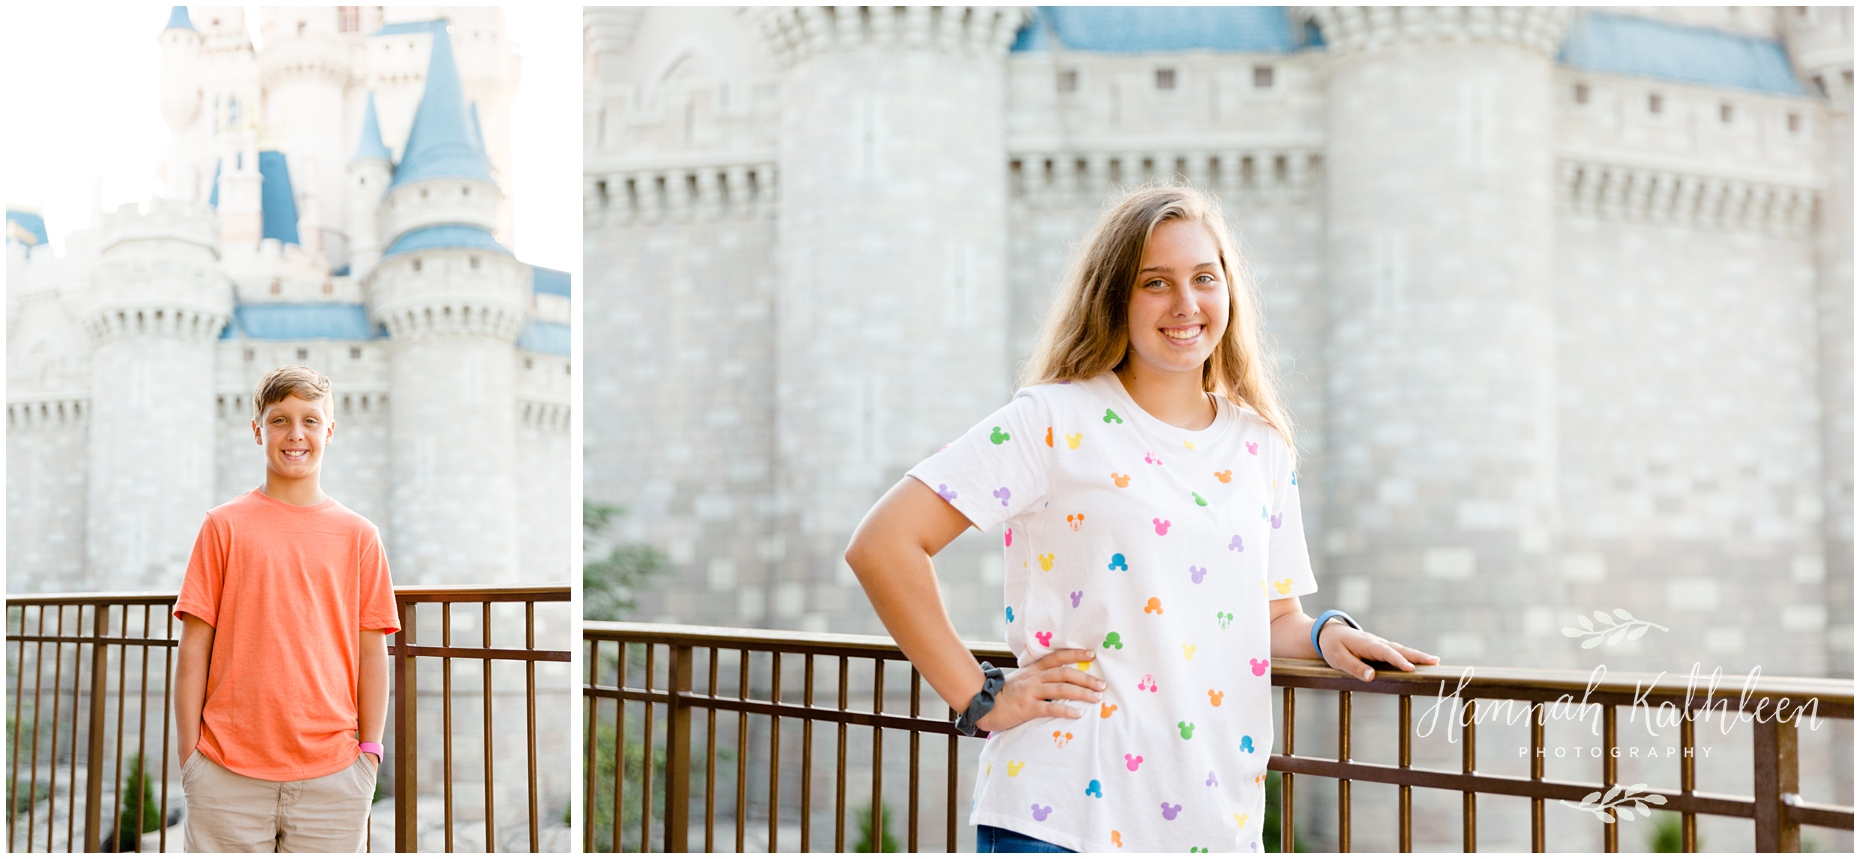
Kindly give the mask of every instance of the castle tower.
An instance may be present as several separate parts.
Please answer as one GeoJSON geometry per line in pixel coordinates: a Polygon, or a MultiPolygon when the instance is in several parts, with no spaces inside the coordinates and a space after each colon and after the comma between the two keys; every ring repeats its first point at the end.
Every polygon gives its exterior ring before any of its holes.
{"type": "MultiPolygon", "coordinates": [[[[266,7],[262,24],[266,47],[259,61],[259,79],[263,88],[266,129],[296,171],[298,188],[306,201],[341,201],[347,175],[337,170],[347,152],[345,93],[351,75],[350,46],[339,33],[336,7],[266,7]]],[[[346,221],[348,213],[340,206],[305,206],[303,245],[309,249],[327,248],[333,261],[347,259],[346,221]]]]}
{"type": "MultiPolygon", "coordinates": [[[[1377,606],[1409,619],[1428,615],[1425,607],[1452,604],[1537,603],[1543,595],[1536,565],[1546,565],[1557,527],[1555,349],[1551,294],[1555,229],[1553,64],[1570,12],[1546,9],[1321,7],[1311,10],[1330,52],[1326,155],[1330,310],[1327,453],[1330,530],[1325,545],[1311,547],[1330,579],[1372,578],[1377,606]]],[[[1468,613],[1455,647],[1443,648],[1443,659],[1477,659],[1484,643],[1497,644],[1509,621],[1499,614],[1468,613]]],[[[1425,649],[1442,645],[1431,630],[1384,631],[1425,649]]]]}
{"type": "Polygon", "coordinates": [[[348,167],[350,266],[351,275],[359,278],[368,274],[379,261],[382,247],[378,221],[379,209],[393,174],[392,155],[381,139],[374,95],[372,91],[367,96],[361,132],[348,167]]]}
{"type": "Polygon", "coordinates": [[[224,499],[213,498],[216,339],[232,314],[232,289],[218,269],[217,224],[212,210],[201,204],[156,201],[145,214],[127,206],[104,219],[100,261],[88,284],[72,298],[73,310],[92,347],[86,581],[69,583],[66,590],[171,588],[181,577],[204,512],[224,499]]]}
{"type": "MultiPolygon", "coordinates": [[[[802,7],[766,10],[759,23],[771,52],[785,68],[779,137],[779,241],[782,284],[776,302],[778,525],[784,544],[771,587],[774,623],[783,626],[838,599],[832,590],[852,585],[841,558],[852,528],[876,499],[910,467],[1006,402],[1013,389],[1007,331],[1004,59],[1026,12],[986,7],[802,7]]],[[[993,540],[977,538],[954,547],[950,565],[972,571],[993,540]]]]}
{"type": "Polygon", "coordinates": [[[515,498],[515,340],[527,319],[529,271],[492,237],[500,197],[482,150],[475,145],[448,33],[436,31],[425,91],[379,218],[389,246],[364,282],[374,319],[386,326],[390,339],[392,509],[393,564],[408,583],[439,581],[509,582],[535,571],[518,571],[515,498]]]}
{"type": "Polygon", "coordinates": [[[162,57],[161,80],[161,111],[174,137],[168,180],[171,196],[191,202],[199,199],[201,188],[197,174],[201,153],[197,151],[200,140],[198,135],[189,133],[199,116],[200,90],[197,68],[201,39],[184,6],[174,6],[166,26],[158,36],[162,57]]]}
{"type": "Polygon", "coordinates": [[[219,161],[217,185],[211,202],[217,207],[220,239],[229,254],[249,254],[255,249],[263,234],[263,178],[260,168],[260,157],[254,134],[247,132],[241,136],[237,149],[224,154],[219,161]]]}

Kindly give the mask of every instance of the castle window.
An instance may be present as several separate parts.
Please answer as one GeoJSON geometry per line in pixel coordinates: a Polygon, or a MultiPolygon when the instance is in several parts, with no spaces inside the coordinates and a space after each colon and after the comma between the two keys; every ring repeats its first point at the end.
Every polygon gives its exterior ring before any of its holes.
{"type": "Polygon", "coordinates": [[[413,271],[418,272],[422,271],[422,260],[416,258],[412,262],[413,271]]]}
{"type": "Polygon", "coordinates": [[[360,7],[353,6],[338,7],[339,21],[339,31],[344,33],[360,31],[360,7]]]}
{"type": "Polygon", "coordinates": [[[1155,87],[1159,90],[1173,90],[1176,85],[1176,70],[1172,68],[1158,68],[1155,72],[1155,87]]]}
{"type": "Polygon", "coordinates": [[[1829,93],[1824,77],[1820,75],[1812,76],[1812,81],[1820,95],[1825,98],[1828,97],[1829,93]]]}
{"type": "Polygon", "coordinates": [[[428,198],[429,194],[427,188],[422,188],[420,192],[420,197],[423,199],[428,198]]]}
{"type": "Polygon", "coordinates": [[[1589,103],[1590,97],[1590,89],[1587,84],[1579,83],[1574,86],[1574,101],[1578,104],[1585,104],[1589,103]]]}
{"type": "Polygon", "coordinates": [[[307,22],[301,20],[297,22],[296,29],[296,34],[298,38],[302,38],[307,28],[307,22]]]}
{"type": "Polygon", "coordinates": [[[308,360],[308,350],[305,348],[300,348],[296,350],[297,360],[302,361],[308,360]]]}
{"type": "Polygon", "coordinates": [[[1789,113],[1787,117],[1787,128],[1790,133],[1795,133],[1799,131],[1800,127],[1800,115],[1796,113],[1789,113]]]}
{"type": "Polygon", "coordinates": [[[469,186],[461,186],[461,190],[462,196],[469,197],[471,192],[469,186]]]}
{"type": "Polygon", "coordinates": [[[322,293],[326,295],[333,294],[333,282],[328,280],[323,282],[321,289],[322,293]]]}
{"type": "Polygon", "coordinates": [[[1661,95],[1657,94],[1650,94],[1648,98],[1648,109],[1650,114],[1659,114],[1663,112],[1663,99],[1661,95]]]}
{"type": "Polygon", "coordinates": [[[269,293],[272,295],[280,295],[282,291],[281,282],[274,280],[269,287],[269,293]]]}
{"type": "Polygon", "coordinates": [[[251,362],[255,360],[255,350],[249,348],[244,350],[243,357],[246,362],[251,362]]]}
{"type": "Polygon", "coordinates": [[[1720,105],[1720,117],[1721,123],[1729,124],[1733,121],[1734,113],[1733,105],[1727,102],[1720,105]]]}
{"type": "Polygon", "coordinates": [[[480,258],[476,255],[469,257],[469,267],[474,270],[479,269],[480,267],[480,258]]]}
{"type": "Polygon", "coordinates": [[[1256,89],[1268,89],[1274,86],[1274,67],[1267,65],[1253,66],[1253,84],[1256,89]]]}
{"type": "Polygon", "coordinates": [[[362,349],[359,347],[351,347],[349,351],[351,360],[359,360],[362,356],[362,349]]]}
{"type": "Polygon", "coordinates": [[[526,357],[525,360],[525,370],[534,369],[534,359],[526,357]]]}
{"type": "Polygon", "coordinates": [[[1078,73],[1076,69],[1067,69],[1059,72],[1057,79],[1057,91],[1062,92],[1076,92],[1078,88],[1078,73]]]}

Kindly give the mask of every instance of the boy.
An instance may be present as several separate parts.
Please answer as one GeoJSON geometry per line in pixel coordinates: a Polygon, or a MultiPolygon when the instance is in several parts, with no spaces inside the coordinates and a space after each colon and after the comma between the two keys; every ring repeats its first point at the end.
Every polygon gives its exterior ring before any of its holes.
{"type": "Polygon", "coordinates": [[[283,367],[266,374],[254,391],[253,439],[266,451],[264,484],[206,513],[174,612],[184,622],[174,696],[187,809],[185,848],[190,852],[352,852],[361,851],[380,758],[388,697],[386,635],[399,631],[393,589],[376,527],[321,492],[320,460],[334,430],[331,382],[307,367],[283,367]]]}

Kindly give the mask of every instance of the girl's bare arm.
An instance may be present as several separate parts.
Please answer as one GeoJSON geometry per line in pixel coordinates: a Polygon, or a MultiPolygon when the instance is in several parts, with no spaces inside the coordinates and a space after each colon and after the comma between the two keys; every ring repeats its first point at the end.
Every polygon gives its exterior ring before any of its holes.
{"type": "MultiPolygon", "coordinates": [[[[922,676],[951,707],[960,713],[983,687],[984,675],[956,632],[941,599],[931,558],[971,525],[966,517],[933,491],[912,477],[905,477],[882,497],[857,527],[845,556],[886,628],[922,676]]],[[[1071,649],[1052,652],[1034,664],[1012,673],[996,699],[996,708],[977,724],[983,730],[1003,730],[1041,715],[1076,719],[1081,714],[1055,699],[1098,701],[1103,682],[1069,665],[1091,660],[1091,651],[1071,649]]]]}
{"type": "MultiPolygon", "coordinates": [[[[1374,671],[1364,660],[1375,660],[1389,663],[1404,671],[1413,671],[1415,664],[1439,664],[1437,657],[1338,622],[1332,622],[1319,632],[1324,659],[1332,667],[1365,681],[1373,679],[1374,671]]],[[[1321,655],[1311,646],[1310,631],[1314,620],[1303,612],[1297,597],[1271,601],[1271,651],[1273,657],[1316,659],[1321,655]]]]}

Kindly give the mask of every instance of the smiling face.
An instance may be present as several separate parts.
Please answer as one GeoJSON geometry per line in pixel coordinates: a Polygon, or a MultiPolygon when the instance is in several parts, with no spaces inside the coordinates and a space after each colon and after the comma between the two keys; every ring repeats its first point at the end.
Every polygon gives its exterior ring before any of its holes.
{"type": "Polygon", "coordinates": [[[314,479],[319,473],[322,454],[333,435],[333,422],[327,411],[328,400],[307,400],[293,394],[267,406],[252,425],[255,440],[265,448],[269,480],[292,482],[314,479]]]}
{"type": "Polygon", "coordinates": [[[1198,385],[1205,364],[1227,331],[1231,299],[1217,244],[1206,226],[1199,222],[1174,219],[1156,225],[1143,251],[1128,310],[1129,346],[1125,361],[1131,371],[1164,378],[1192,372],[1198,385]]]}

